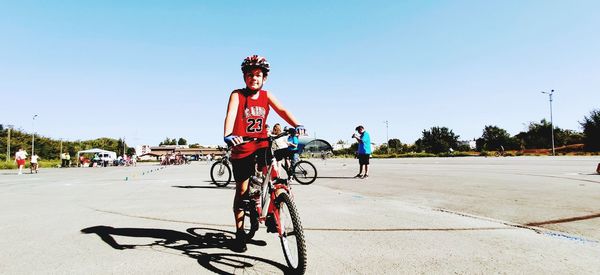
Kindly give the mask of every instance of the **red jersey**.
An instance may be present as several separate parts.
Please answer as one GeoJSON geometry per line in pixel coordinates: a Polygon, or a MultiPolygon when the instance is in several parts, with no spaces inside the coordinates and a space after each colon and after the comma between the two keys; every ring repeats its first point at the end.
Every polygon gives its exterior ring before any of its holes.
{"type": "MultiPolygon", "coordinates": [[[[269,108],[267,91],[263,90],[258,91],[258,99],[252,99],[252,95],[246,96],[243,94],[242,90],[237,90],[232,92],[238,96],[239,102],[232,135],[244,137],[265,138],[267,137],[267,132],[265,128],[269,112],[269,108]]],[[[233,147],[231,157],[233,159],[240,159],[250,155],[259,149],[268,147],[268,141],[262,141],[260,142],[249,142],[233,147]]]]}

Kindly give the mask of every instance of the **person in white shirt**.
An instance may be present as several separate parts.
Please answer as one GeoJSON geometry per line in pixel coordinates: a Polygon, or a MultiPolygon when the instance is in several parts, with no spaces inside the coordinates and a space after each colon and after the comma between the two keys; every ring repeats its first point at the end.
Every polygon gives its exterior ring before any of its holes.
{"type": "Polygon", "coordinates": [[[32,174],[35,170],[35,173],[38,173],[38,160],[41,159],[37,154],[33,154],[31,157],[31,165],[30,169],[32,174]]]}
{"type": "MultiPolygon", "coordinates": [[[[284,160],[289,154],[287,149],[288,147],[287,136],[283,136],[278,138],[273,141],[273,146],[274,156],[277,162],[277,170],[279,175],[281,175],[282,165],[284,160]]],[[[282,133],[281,125],[278,123],[274,125],[271,136],[276,136],[282,133]]]]}
{"type": "Polygon", "coordinates": [[[20,148],[15,154],[15,160],[17,164],[18,168],[18,175],[20,175],[22,174],[22,170],[25,164],[26,158],[27,160],[27,155],[26,151],[23,150],[23,148],[20,148]]]}

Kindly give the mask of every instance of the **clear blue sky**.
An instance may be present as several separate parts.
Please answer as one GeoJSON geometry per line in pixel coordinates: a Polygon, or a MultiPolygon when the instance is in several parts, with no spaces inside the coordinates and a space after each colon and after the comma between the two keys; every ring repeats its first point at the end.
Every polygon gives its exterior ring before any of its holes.
{"type": "MultiPolygon", "coordinates": [[[[480,138],[484,125],[497,125],[515,134],[524,129],[527,122],[549,118],[548,97],[539,91],[555,89],[554,124],[564,129],[580,130],[578,122],[594,108],[600,108],[600,22],[598,1],[296,1],[292,4],[280,1],[0,1],[0,123],[31,131],[33,114],[39,114],[34,127],[40,135],[71,140],[104,137],[125,137],[130,145],[145,144],[156,145],[166,137],[183,137],[194,143],[222,144],[222,128],[228,96],[233,89],[244,87],[239,66],[245,55],[256,54],[267,56],[273,70],[265,86],[306,125],[310,134],[334,142],[341,139],[349,141],[355,125],[364,124],[376,143],[385,142],[385,120],[389,120],[389,136],[410,144],[421,136],[421,130],[436,126],[447,126],[463,139],[480,138]]],[[[269,123],[282,121],[273,113],[269,123]]]]}

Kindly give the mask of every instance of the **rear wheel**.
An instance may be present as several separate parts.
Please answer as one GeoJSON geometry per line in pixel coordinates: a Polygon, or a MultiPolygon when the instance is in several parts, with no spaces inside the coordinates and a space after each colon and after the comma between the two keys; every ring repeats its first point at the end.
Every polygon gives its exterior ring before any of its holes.
{"type": "Polygon", "coordinates": [[[277,197],[276,204],[277,209],[280,218],[276,219],[277,225],[281,231],[280,239],[285,258],[289,268],[291,268],[294,274],[304,274],[306,269],[307,259],[306,246],[302,227],[299,216],[294,203],[287,193],[282,193],[277,197]]]}
{"type": "Polygon", "coordinates": [[[317,171],[314,165],[311,163],[307,161],[302,160],[302,161],[297,162],[292,169],[293,177],[294,179],[300,183],[305,185],[313,183],[316,179],[317,177],[317,171]]]}
{"type": "Polygon", "coordinates": [[[224,187],[228,185],[230,183],[231,179],[231,168],[225,163],[221,161],[217,162],[216,162],[212,165],[210,173],[211,177],[213,183],[219,187],[224,187]]]}

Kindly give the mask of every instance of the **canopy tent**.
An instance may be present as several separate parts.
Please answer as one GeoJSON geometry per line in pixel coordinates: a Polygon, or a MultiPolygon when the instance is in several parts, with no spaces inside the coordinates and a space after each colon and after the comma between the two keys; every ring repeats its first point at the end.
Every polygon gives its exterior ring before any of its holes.
{"type": "Polygon", "coordinates": [[[92,148],[94,149],[84,150],[77,152],[77,159],[79,159],[80,155],[83,154],[97,154],[95,153],[102,154],[106,154],[113,160],[117,158],[117,156],[116,152],[105,150],[97,148],[92,148]]]}

